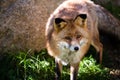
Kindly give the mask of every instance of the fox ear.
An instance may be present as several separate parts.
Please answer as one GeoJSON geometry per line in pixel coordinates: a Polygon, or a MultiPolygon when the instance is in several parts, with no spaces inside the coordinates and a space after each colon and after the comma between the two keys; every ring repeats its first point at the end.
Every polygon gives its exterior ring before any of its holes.
{"type": "Polygon", "coordinates": [[[86,22],[87,15],[85,14],[79,14],[75,19],[75,24],[76,24],[82,27],[83,25],[83,28],[86,22]]]}
{"type": "Polygon", "coordinates": [[[65,27],[67,23],[66,21],[60,18],[55,18],[54,23],[54,27],[56,31],[59,31],[65,27]]]}

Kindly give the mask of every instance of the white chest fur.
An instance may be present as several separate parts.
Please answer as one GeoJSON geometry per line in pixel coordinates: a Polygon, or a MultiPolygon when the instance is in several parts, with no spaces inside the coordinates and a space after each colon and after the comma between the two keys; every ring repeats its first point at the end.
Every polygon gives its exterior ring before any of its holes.
{"type": "Polygon", "coordinates": [[[80,52],[69,52],[65,53],[67,52],[62,52],[58,57],[57,55],[56,59],[61,61],[63,65],[71,64],[72,63],[76,63],[80,61],[80,57],[78,56],[80,56],[80,52]]]}
{"type": "Polygon", "coordinates": [[[89,47],[89,41],[86,39],[82,39],[79,43],[72,45],[68,44],[68,43],[63,41],[58,43],[58,45],[57,43],[60,54],[54,58],[56,58],[56,60],[61,61],[63,65],[71,64],[78,63],[87,51],[89,47]],[[76,51],[74,49],[76,46],[80,49],[76,51]]]}

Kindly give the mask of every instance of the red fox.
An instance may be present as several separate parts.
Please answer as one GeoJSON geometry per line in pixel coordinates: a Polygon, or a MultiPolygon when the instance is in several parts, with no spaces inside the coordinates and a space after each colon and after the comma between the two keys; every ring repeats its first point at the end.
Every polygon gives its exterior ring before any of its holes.
{"type": "Polygon", "coordinates": [[[62,65],[65,65],[70,64],[70,80],[76,80],[80,61],[84,57],[88,50],[91,44],[94,48],[95,48],[99,55],[99,61],[101,64],[102,60],[102,56],[103,46],[100,41],[99,39],[98,24],[98,17],[93,2],[89,0],[68,0],[64,2],[52,13],[46,25],[46,30],[45,34],[47,42],[46,40],[46,44],[47,48],[49,54],[55,58],[56,66],[56,80],[60,80],[61,79],[62,65]]]}

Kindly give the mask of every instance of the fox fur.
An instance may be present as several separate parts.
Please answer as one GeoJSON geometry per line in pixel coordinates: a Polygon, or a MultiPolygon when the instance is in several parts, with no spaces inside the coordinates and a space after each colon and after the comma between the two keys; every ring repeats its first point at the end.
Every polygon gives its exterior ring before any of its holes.
{"type": "Polygon", "coordinates": [[[49,54],[55,58],[57,70],[58,70],[56,73],[56,80],[59,80],[62,69],[62,65],[66,65],[69,64],[71,65],[70,69],[71,71],[71,75],[70,80],[76,80],[79,64],[82,58],[84,57],[88,50],[91,44],[94,47],[99,54],[99,61],[101,64],[102,60],[102,56],[103,46],[99,39],[99,30],[97,29],[101,29],[107,32],[109,32],[109,31],[113,34],[115,34],[119,39],[120,35],[119,33],[118,35],[119,30],[118,27],[120,24],[119,23],[115,18],[104,9],[98,5],[94,4],[92,1],[88,0],[66,0],[68,1],[64,1],[50,16],[46,25],[46,30],[45,34],[46,38],[46,46],[49,54]],[[107,27],[111,24],[107,24],[110,23],[113,25],[116,25],[117,27],[113,28],[118,30],[113,30],[112,32],[111,25],[109,28],[111,29],[104,29],[103,27],[105,26],[107,27]],[[113,18],[113,22],[110,20],[112,20],[113,18]],[[106,16],[107,18],[104,17],[106,16]],[[113,24],[114,21],[115,23],[113,24]],[[109,20],[107,19],[111,19],[109,20]],[[106,23],[104,22],[108,22],[106,23]]]}

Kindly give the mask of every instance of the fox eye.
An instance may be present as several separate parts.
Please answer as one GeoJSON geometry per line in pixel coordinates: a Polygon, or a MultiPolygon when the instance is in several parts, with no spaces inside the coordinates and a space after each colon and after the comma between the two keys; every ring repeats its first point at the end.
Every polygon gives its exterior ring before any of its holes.
{"type": "Polygon", "coordinates": [[[63,39],[70,40],[68,41],[72,40],[71,37],[67,36],[63,39]]]}
{"type": "Polygon", "coordinates": [[[77,39],[81,38],[81,35],[77,35],[76,38],[77,39]]]}

